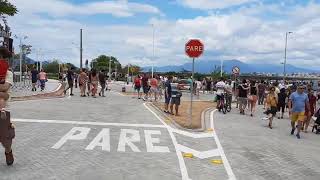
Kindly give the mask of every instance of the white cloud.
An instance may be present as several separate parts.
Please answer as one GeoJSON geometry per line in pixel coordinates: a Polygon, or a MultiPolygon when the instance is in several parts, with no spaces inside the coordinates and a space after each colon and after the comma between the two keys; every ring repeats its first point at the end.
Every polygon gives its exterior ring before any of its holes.
{"type": "MultiPolygon", "coordinates": [[[[164,18],[151,18],[149,24],[141,25],[97,25],[71,20],[67,20],[62,17],[51,19],[44,18],[39,15],[22,10],[18,15],[8,19],[15,34],[25,34],[29,36],[28,42],[37,48],[42,48],[45,59],[56,58],[69,61],[78,65],[79,59],[79,51],[72,42],[79,43],[79,29],[84,28],[84,59],[92,59],[101,54],[114,55],[124,64],[131,62],[140,65],[149,65],[153,63],[160,65],[182,64],[190,61],[184,54],[184,45],[189,38],[200,38],[205,44],[206,52],[200,60],[237,59],[252,63],[267,63],[280,64],[284,56],[284,40],[286,31],[293,31],[288,40],[288,63],[303,66],[319,66],[320,48],[320,6],[310,2],[307,6],[299,6],[283,9],[285,7],[275,5],[265,6],[258,5],[244,8],[228,14],[201,16],[188,19],[168,20],[164,18]],[[275,19],[264,19],[258,11],[281,13],[281,9],[284,17],[275,19]],[[152,38],[152,28],[151,24],[155,24],[155,59],[153,59],[152,38]],[[307,13],[303,17],[299,16],[303,11],[307,13]]],[[[135,12],[134,8],[129,12],[135,12]]]]}
{"type": "Polygon", "coordinates": [[[195,9],[209,10],[212,9],[221,9],[233,6],[239,5],[250,2],[257,1],[255,0],[179,0],[180,4],[181,3],[185,6],[195,9]]]}
{"type": "Polygon", "coordinates": [[[83,4],[73,4],[65,2],[61,0],[41,0],[43,1],[35,0],[13,0],[13,2],[19,9],[23,13],[46,13],[52,16],[61,17],[71,15],[85,15],[106,14],[110,14],[116,17],[127,17],[132,16],[137,13],[161,14],[160,10],[156,7],[146,4],[136,3],[125,1],[115,1],[117,0],[101,1],[97,2],[97,1],[92,2],[83,4]]]}

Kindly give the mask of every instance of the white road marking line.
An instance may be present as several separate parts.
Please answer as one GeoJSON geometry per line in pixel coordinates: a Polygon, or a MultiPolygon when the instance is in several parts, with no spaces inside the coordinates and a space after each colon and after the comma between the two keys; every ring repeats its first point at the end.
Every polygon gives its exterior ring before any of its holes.
{"type": "MultiPolygon", "coordinates": [[[[230,180],[236,180],[236,178],[229,163],[229,161],[228,161],[221,144],[219,139],[218,138],[217,134],[214,132],[213,134],[215,142],[216,142],[218,149],[220,152],[221,157],[223,161],[223,164],[227,172],[229,179],[230,180]]],[[[211,112],[210,115],[211,128],[214,129],[213,118],[214,112],[218,111],[216,110],[215,110],[211,112]]]]}
{"type": "Polygon", "coordinates": [[[43,123],[60,124],[64,124],[83,125],[87,125],[104,126],[108,126],[127,127],[137,127],[154,128],[165,128],[167,127],[163,125],[145,124],[137,124],[119,123],[112,123],[98,122],[80,121],[74,121],[56,120],[44,120],[26,119],[19,119],[15,118],[11,120],[14,122],[19,122],[38,123],[43,123]]]}
{"type": "Polygon", "coordinates": [[[178,147],[178,148],[181,152],[190,153],[194,155],[196,157],[202,159],[210,158],[211,157],[220,156],[220,151],[217,149],[210,150],[206,151],[198,151],[179,144],[178,147]]]}
{"type": "Polygon", "coordinates": [[[113,90],[112,90],[110,91],[114,93],[115,93],[121,96],[126,96],[121,93],[113,90]]]}
{"type": "Polygon", "coordinates": [[[184,159],[182,155],[182,152],[177,148],[179,144],[178,144],[176,139],[172,131],[172,128],[165,123],[157,114],[146,105],[146,103],[143,103],[144,106],[160,121],[167,129],[174,145],[175,147],[176,152],[178,159],[181,173],[182,177],[182,180],[191,180],[188,175],[188,172],[185,164],[184,159]]]}
{"type": "Polygon", "coordinates": [[[194,138],[206,138],[213,137],[213,133],[192,133],[185,131],[177,129],[170,127],[173,132],[186,136],[194,138]]]}

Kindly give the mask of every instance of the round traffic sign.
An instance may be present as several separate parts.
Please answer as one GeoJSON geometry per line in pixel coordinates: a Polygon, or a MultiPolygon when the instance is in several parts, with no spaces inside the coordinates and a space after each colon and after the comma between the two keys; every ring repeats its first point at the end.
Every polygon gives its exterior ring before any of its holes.
{"type": "Polygon", "coordinates": [[[204,49],[204,45],[203,44],[200,40],[196,39],[192,39],[188,41],[185,46],[185,53],[191,58],[196,58],[200,57],[203,53],[204,49]]]}
{"type": "Polygon", "coordinates": [[[235,67],[234,66],[232,70],[233,74],[240,74],[240,68],[236,66],[235,67]]]}

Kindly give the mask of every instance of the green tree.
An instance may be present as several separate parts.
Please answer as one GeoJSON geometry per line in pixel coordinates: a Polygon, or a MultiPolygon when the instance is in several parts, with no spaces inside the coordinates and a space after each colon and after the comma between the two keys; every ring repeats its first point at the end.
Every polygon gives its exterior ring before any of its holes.
{"type": "Polygon", "coordinates": [[[77,68],[74,64],[70,63],[66,63],[67,68],[69,69],[73,68],[74,70],[78,70],[78,66],[77,68]]]}
{"type": "Polygon", "coordinates": [[[43,66],[43,69],[46,71],[44,72],[51,73],[58,73],[59,71],[59,64],[58,60],[55,60],[43,66]]]}
{"type": "Polygon", "coordinates": [[[5,15],[14,16],[18,11],[16,7],[7,0],[0,0],[0,16],[5,15]]]}
{"type": "Polygon", "coordinates": [[[112,55],[110,59],[110,56],[102,55],[101,55],[97,58],[92,60],[91,65],[91,67],[97,69],[97,70],[101,70],[103,69],[108,71],[109,69],[109,63],[111,58],[111,66],[112,72],[116,70],[115,69],[116,67],[118,72],[121,68],[121,63],[114,57],[112,55]]]}

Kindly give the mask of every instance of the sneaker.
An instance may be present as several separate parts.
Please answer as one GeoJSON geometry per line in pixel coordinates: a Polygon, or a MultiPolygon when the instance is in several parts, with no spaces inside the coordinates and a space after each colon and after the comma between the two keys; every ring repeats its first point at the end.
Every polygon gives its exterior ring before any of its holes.
{"type": "Polygon", "coordinates": [[[74,94],[70,94],[70,96],[74,96],[74,94]]]}
{"type": "Polygon", "coordinates": [[[301,138],[300,135],[301,134],[296,134],[296,136],[299,140],[301,138]]]}
{"type": "Polygon", "coordinates": [[[13,164],[14,160],[13,154],[11,149],[11,152],[7,153],[5,153],[6,158],[6,162],[8,166],[11,166],[13,164]]]}
{"type": "Polygon", "coordinates": [[[291,135],[293,135],[295,130],[295,128],[293,128],[291,132],[291,135]]]}

